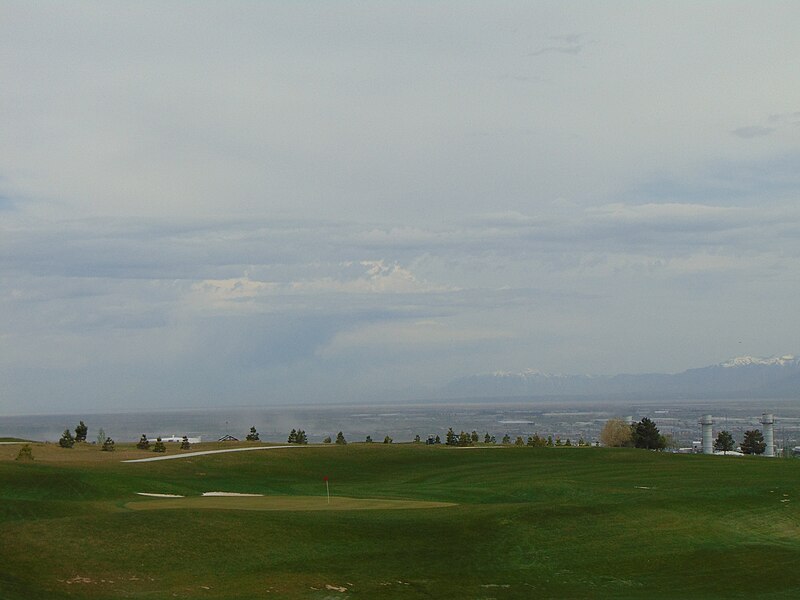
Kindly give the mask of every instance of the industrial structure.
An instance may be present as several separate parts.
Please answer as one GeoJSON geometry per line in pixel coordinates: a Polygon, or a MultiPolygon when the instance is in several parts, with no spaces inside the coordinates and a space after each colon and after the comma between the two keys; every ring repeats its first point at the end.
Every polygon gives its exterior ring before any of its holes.
{"type": "Polygon", "coordinates": [[[766,445],[764,455],[772,458],[775,454],[774,437],[774,419],[773,414],[763,413],[760,422],[763,427],[763,436],[765,444],[766,445]]]}
{"type": "Polygon", "coordinates": [[[714,450],[713,445],[713,420],[711,414],[706,414],[700,419],[699,423],[702,427],[702,454],[713,454],[714,450]]]}

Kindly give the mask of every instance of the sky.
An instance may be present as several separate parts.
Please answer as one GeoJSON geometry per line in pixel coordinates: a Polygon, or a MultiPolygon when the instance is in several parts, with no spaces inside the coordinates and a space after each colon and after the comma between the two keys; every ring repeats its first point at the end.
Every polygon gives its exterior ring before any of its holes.
{"type": "Polygon", "coordinates": [[[744,355],[768,356],[800,352],[800,202],[800,3],[790,2],[388,2],[223,1],[49,2],[0,1],[0,414],[337,402],[402,402],[429,398],[458,377],[496,371],[606,374],[681,371],[744,355]]]}

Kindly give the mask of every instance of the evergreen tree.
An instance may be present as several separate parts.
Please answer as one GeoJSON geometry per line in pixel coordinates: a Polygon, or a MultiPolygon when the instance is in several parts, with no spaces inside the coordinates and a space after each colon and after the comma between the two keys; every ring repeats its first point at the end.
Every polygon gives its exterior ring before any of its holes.
{"type": "Polygon", "coordinates": [[[434,444],[441,444],[441,440],[439,435],[437,434],[435,437],[434,444]]]}
{"type": "Polygon", "coordinates": [[[420,443],[421,441],[420,436],[417,434],[414,439],[414,443],[420,443]]]}
{"type": "Polygon", "coordinates": [[[578,446],[581,447],[587,445],[583,437],[580,437],[578,441],[578,446]]]}
{"type": "Polygon", "coordinates": [[[559,436],[557,436],[555,440],[555,446],[559,446],[558,447],[562,446],[562,442],[559,436]]]}
{"type": "Polygon", "coordinates": [[[290,443],[297,443],[297,431],[294,429],[292,429],[288,437],[287,442],[290,443]]]}
{"type": "Polygon", "coordinates": [[[65,448],[72,448],[75,443],[75,439],[72,435],[71,431],[69,429],[65,429],[59,441],[60,447],[65,448]]]}
{"type": "Polygon", "coordinates": [[[565,446],[572,446],[571,440],[568,438],[566,441],[565,446]]]}
{"type": "Polygon", "coordinates": [[[301,444],[307,444],[308,442],[307,436],[305,431],[300,429],[297,430],[296,439],[296,443],[301,444]]]}
{"type": "Polygon", "coordinates": [[[75,442],[85,442],[87,437],[88,428],[82,420],[78,424],[75,429],[75,436],[74,438],[75,442]]]}
{"type": "Polygon", "coordinates": [[[452,427],[448,429],[448,431],[446,435],[446,445],[452,446],[457,444],[457,437],[452,428],[452,427]]]}
{"type": "Polygon", "coordinates": [[[475,444],[479,442],[479,434],[476,432],[478,431],[473,430],[471,434],[471,441],[474,445],[475,444]]]}
{"type": "Polygon", "coordinates": [[[632,429],[634,446],[637,448],[654,449],[662,450],[665,447],[666,441],[659,431],[654,422],[645,416],[641,421],[635,424],[632,429]]]}
{"type": "Polygon", "coordinates": [[[392,439],[390,436],[386,435],[383,441],[384,444],[391,444],[393,440],[392,439]]]}
{"type": "Polygon", "coordinates": [[[719,432],[717,437],[714,443],[714,450],[725,452],[733,450],[735,446],[735,442],[730,432],[724,430],[719,432]]]}
{"type": "Polygon", "coordinates": [[[184,435],[181,442],[180,447],[181,450],[187,450],[191,448],[191,445],[186,435],[184,435]]]}
{"type": "Polygon", "coordinates": [[[339,445],[344,445],[347,443],[343,434],[341,430],[337,435],[335,443],[339,445]]]}
{"type": "Polygon", "coordinates": [[[460,446],[470,446],[472,443],[472,438],[470,434],[466,432],[462,431],[458,437],[457,444],[460,446]]]}
{"type": "Polygon", "coordinates": [[[367,435],[365,441],[365,443],[373,443],[373,440],[370,435],[367,435]]]}
{"type": "Polygon", "coordinates": [[[148,450],[150,446],[150,443],[145,434],[142,434],[142,435],[139,441],[137,442],[136,447],[143,450],[148,450]]]}
{"type": "Polygon", "coordinates": [[[160,437],[157,437],[155,444],[153,446],[153,451],[159,453],[164,453],[166,452],[166,448],[160,437]]]}
{"type": "Polygon", "coordinates": [[[552,436],[548,436],[547,439],[546,446],[549,447],[553,447],[554,445],[553,441],[552,436]]]}
{"type": "Polygon", "coordinates": [[[520,446],[524,446],[524,440],[522,436],[517,436],[515,440],[515,445],[520,446]]]}
{"type": "Polygon", "coordinates": [[[248,433],[245,440],[249,441],[259,441],[260,439],[259,435],[255,427],[251,426],[249,435],[248,433]]]}
{"type": "Polygon", "coordinates": [[[758,429],[753,430],[749,430],[744,433],[744,438],[741,447],[742,453],[747,454],[764,454],[766,447],[762,432],[758,429]]]}
{"type": "Polygon", "coordinates": [[[328,444],[332,443],[332,440],[330,436],[328,436],[324,438],[323,441],[324,444],[328,444]]]}
{"type": "Polygon", "coordinates": [[[484,443],[487,444],[491,443],[492,438],[488,432],[487,431],[484,437],[484,443]]]}
{"type": "Polygon", "coordinates": [[[511,439],[509,435],[509,434],[506,433],[503,437],[502,439],[502,443],[503,445],[507,445],[511,443],[511,439]]]}
{"type": "Polygon", "coordinates": [[[103,443],[102,448],[100,448],[104,451],[114,451],[115,449],[115,442],[109,437],[107,437],[103,443]]]}

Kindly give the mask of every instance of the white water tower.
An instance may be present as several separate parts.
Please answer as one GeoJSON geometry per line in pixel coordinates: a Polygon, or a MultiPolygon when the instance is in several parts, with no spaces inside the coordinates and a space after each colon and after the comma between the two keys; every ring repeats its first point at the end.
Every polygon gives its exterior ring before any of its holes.
{"type": "Polygon", "coordinates": [[[713,422],[711,414],[706,414],[700,419],[699,423],[702,427],[702,450],[703,454],[713,454],[713,422]]]}
{"type": "Polygon", "coordinates": [[[764,455],[770,457],[774,457],[774,419],[773,414],[763,413],[760,422],[763,427],[763,434],[765,445],[766,445],[764,455]]]}

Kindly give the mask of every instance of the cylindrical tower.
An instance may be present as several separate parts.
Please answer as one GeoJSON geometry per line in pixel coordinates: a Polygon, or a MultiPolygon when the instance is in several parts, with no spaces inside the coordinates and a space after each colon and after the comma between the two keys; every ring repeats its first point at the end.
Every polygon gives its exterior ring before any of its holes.
{"type": "Polygon", "coordinates": [[[774,419],[773,414],[763,413],[762,416],[761,423],[763,427],[763,433],[764,441],[766,445],[765,450],[765,456],[772,457],[775,455],[774,450],[774,419]]]}
{"type": "Polygon", "coordinates": [[[702,450],[703,454],[713,454],[713,430],[712,432],[713,423],[712,416],[709,413],[700,419],[699,423],[702,427],[702,450]]]}

